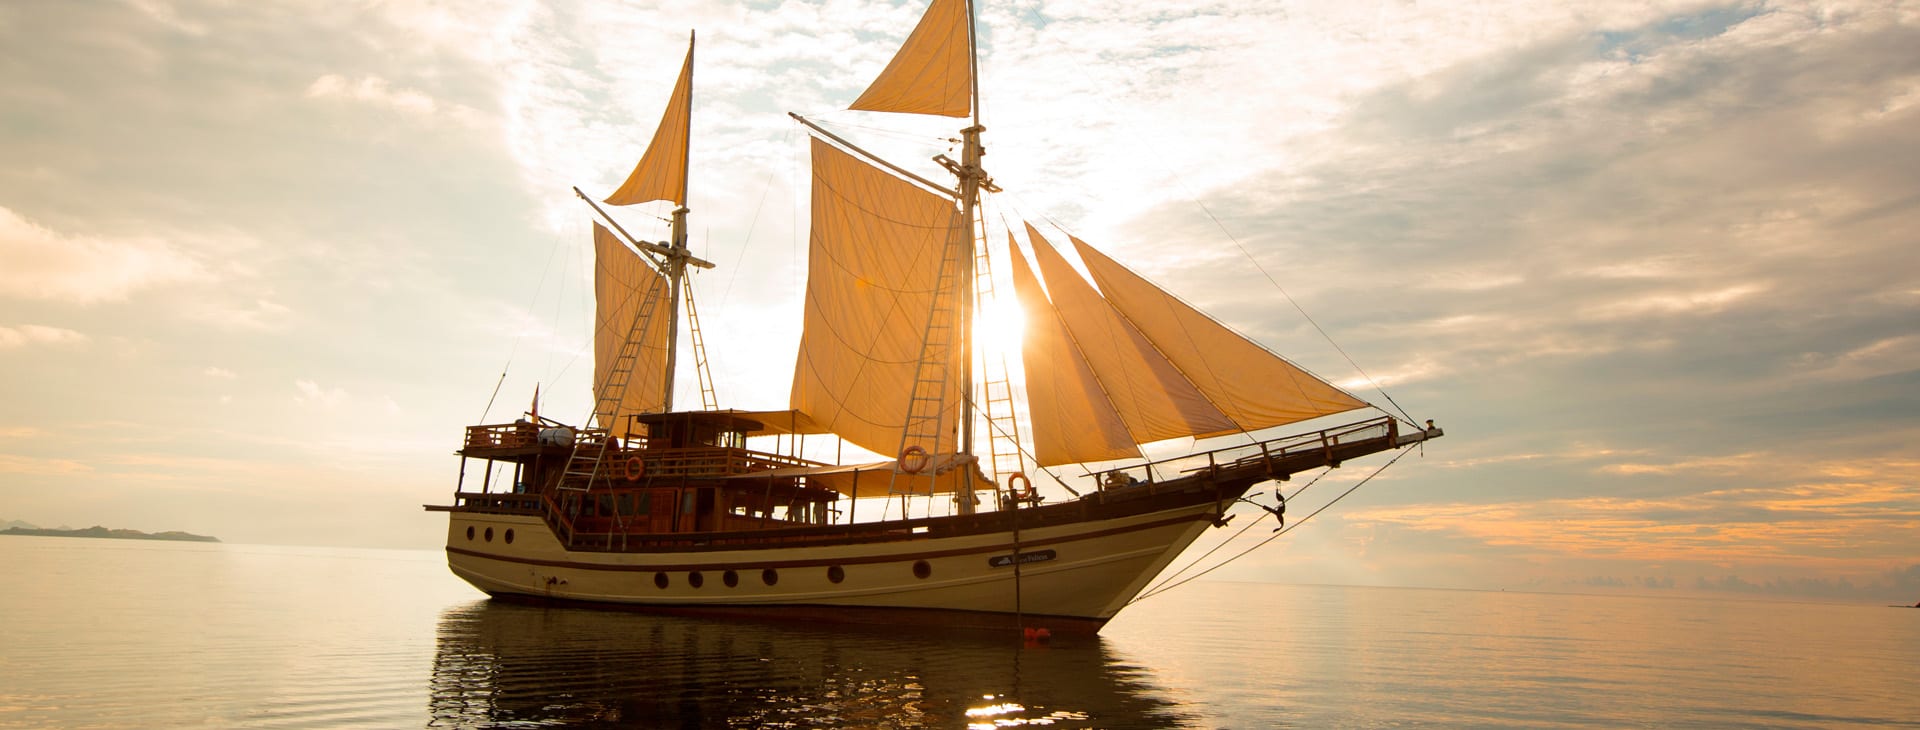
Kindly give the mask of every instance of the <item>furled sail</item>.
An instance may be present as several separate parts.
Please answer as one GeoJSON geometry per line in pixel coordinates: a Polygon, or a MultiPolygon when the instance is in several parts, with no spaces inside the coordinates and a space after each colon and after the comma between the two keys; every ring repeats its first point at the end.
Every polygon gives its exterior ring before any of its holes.
{"type": "MultiPolygon", "coordinates": [[[[854,444],[891,457],[900,448],[912,399],[918,365],[947,246],[954,235],[964,234],[954,202],[874,167],[817,138],[812,141],[813,169],[809,269],[801,339],[790,400],[791,406],[854,444]]],[[[939,433],[953,433],[961,384],[946,380],[939,433]]],[[[951,445],[925,445],[928,451],[943,450],[951,445]]],[[[957,335],[958,327],[946,327],[947,337],[957,335]]]]}
{"type": "MultiPolygon", "coordinates": [[[[1144,279],[1078,239],[1069,237],[1108,302],[1148,339],[1195,386],[1242,430],[1254,430],[1292,423],[1368,406],[1365,402],[1302,369],[1221,324],[1144,279]]],[[[1196,433],[1202,437],[1231,432],[1232,428],[1196,433]]]]}
{"type": "Polygon", "coordinates": [[[1014,291],[1027,320],[1021,348],[1031,418],[1034,459],[1041,466],[1141,457],[1141,452],[1061,319],[1047,299],[1040,284],[1009,232],[1014,291]]]}
{"type": "Polygon", "coordinates": [[[684,207],[686,199],[693,58],[692,40],[681,72],[660,123],[647,150],[626,181],[603,201],[614,205],[630,205],[666,199],[684,207]]]}
{"type": "Polygon", "coordinates": [[[594,223],[596,322],[594,341],[595,366],[594,383],[596,396],[608,394],[609,379],[624,391],[612,418],[600,413],[602,425],[623,436],[628,434],[627,414],[658,412],[665,407],[664,388],[669,329],[667,325],[669,287],[664,277],[648,262],[599,224],[594,223]],[[630,363],[621,363],[621,352],[630,337],[637,337],[637,357],[630,363]],[[651,314],[652,322],[640,322],[642,312],[651,314]],[[650,297],[654,305],[645,305],[650,297]],[[623,369],[627,373],[616,378],[623,369]]]}
{"type": "Polygon", "coordinates": [[[887,67],[849,108],[853,110],[910,113],[963,117],[971,114],[972,69],[967,0],[933,0],[926,13],[887,67]]]}
{"type": "Polygon", "coordinates": [[[1136,442],[1142,443],[1197,434],[1235,430],[1235,424],[1203,395],[1145,336],[1110,306],[1031,225],[1026,227],[1055,310],[1081,350],[1136,442]]]}

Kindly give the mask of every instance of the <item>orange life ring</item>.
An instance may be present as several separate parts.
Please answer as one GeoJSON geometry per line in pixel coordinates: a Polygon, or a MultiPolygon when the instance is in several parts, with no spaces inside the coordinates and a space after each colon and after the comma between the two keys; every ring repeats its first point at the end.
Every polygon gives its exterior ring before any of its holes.
{"type": "Polygon", "coordinates": [[[644,474],[644,463],[642,459],[636,455],[627,459],[625,463],[625,478],[631,481],[637,481],[643,478],[644,474]]]}
{"type": "Polygon", "coordinates": [[[1016,501],[1028,501],[1034,499],[1037,495],[1028,478],[1023,472],[1013,472],[1007,480],[1009,496],[1016,501]],[[1023,486],[1017,489],[1013,486],[1016,480],[1023,486]]]}
{"type": "Polygon", "coordinates": [[[903,449],[897,460],[897,465],[900,471],[909,474],[918,474],[928,466],[930,458],[922,447],[915,445],[911,445],[903,449]],[[913,460],[913,465],[909,466],[909,459],[913,460]]]}

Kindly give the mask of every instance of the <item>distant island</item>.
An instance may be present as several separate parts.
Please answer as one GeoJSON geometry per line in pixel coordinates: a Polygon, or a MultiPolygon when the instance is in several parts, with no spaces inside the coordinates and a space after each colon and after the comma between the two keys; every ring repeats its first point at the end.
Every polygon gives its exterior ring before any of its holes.
{"type": "Polygon", "coordinates": [[[111,529],[100,526],[81,529],[55,529],[15,526],[0,531],[0,535],[8,535],[97,538],[207,542],[219,543],[219,538],[178,531],[169,531],[150,533],[128,529],[111,529]]]}

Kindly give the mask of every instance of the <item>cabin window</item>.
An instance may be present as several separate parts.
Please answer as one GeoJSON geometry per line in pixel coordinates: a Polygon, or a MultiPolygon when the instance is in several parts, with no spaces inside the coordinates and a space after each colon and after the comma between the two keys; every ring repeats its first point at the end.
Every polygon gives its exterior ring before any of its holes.
{"type": "Polygon", "coordinates": [[[690,586],[694,588],[699,588],[703,586],[704,582],[703,574],[698,571],[689,572],[687,580],[690,586]]]}
{"type": "Polygon", "coordinates": [[[764,584],[770,586],[777,584],[779,579],[777,571],[771,568],[767,568],[762,571],[761,577],[764,584]]]}
{"type": "Polygon", "coordinates": [[[732,588],[738,586],[738,575],[736,571],[730,569],[723,573],[723,582],[727,587],[732,588]]]}
{"type": "Polygon", "coordinates": [[[484,541],[490,542],[493,540],[494,534],[493,528],[487,527],[484,531],[484,541]]]}
{"type": "Polygon", "coordinates": [[[670,581],[666,573],[662,572],[656,572],[654,579],[654,583],[658,589],[666,589],[669,585],[670,581]]]}
{"type": "Polygon", "coordinates": [[[504,536],[504,542],[508,544],[513,544],[515,536],[513,527],[505,530],[504,536]]]}
{"type": "Polygon", "coordinates": [[[828,568],[827,574],[829,581],[836,584],[843,582],[845,578],[845,571],[841,566],[835,565],[828,568]]]}
{"type": "Polygon", "coordinates": [[[927,560],[917,560],[912,567],[912,571],[916,578],[925,579],[931,575],[931,567],[927,560]]]}
{"type": "Polygon", "coordinates": [[[469,541],[473,540],[475,536],[475,530],[473,526],[469,526],[466,528],[465,535],[466,539],[469,541]]]}

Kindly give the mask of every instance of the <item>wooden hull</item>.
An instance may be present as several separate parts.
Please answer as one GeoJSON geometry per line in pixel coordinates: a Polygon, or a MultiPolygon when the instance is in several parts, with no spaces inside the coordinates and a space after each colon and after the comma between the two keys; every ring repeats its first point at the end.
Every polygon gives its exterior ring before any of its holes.
{"type": "Polygon", "coordinates": [[[1018,535],[1019,566],[1014,565],[1016,540],[1012,530],[937,537],[910,533],[891,541],[814,545],[671,549],[636,552],[568,550],[539,516],[451,512],[447,552],[451,571],[489,595],[561,602],[583,602],[673,613],[867,623],[911,623],[973,628],[1033,626],[1059,631],[1095,631],[1137,595],[1220,515],[1223,504],[1210,498],[1128,514],[1022,529],[1018,535]]]}

